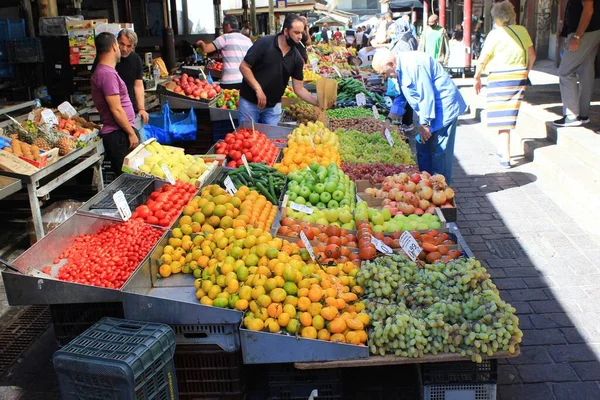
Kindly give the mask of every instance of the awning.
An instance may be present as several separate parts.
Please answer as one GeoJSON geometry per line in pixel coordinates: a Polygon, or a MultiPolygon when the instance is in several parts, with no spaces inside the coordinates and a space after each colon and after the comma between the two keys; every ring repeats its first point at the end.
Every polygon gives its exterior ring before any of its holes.
{"type": "Polygon", "coordinates": [[[416,0],[392,0],[389,4],[389,9],[391,10],[402,11],[406,11],[410,10],[414,8],[423,8],[423,4],[422,1],[416,0]]]}
{"type": "Polygon", "coordinates": [[[327,15],[320,18],[319,20],[315,21],[313,25],[320,26],[326,23],[330,26],[345,26],[349,23],[348,19],[330,14],[332,15],[327,15]]]}
{"type": "MultiPolygon", "coordinates": [[[[289,5],[284,8],[274,7],[274,13],[293,13],[308,12],[312,12],[314,9],[315,3],[305,4],[289,5]]],[[[224,13],[226,15],[242,15],[244,10],[242,9],[232,9],[230,10],[225,10],[224,13]]],[[[256,7],[256,14],[269,13],[269,7],[256,7]]]]}

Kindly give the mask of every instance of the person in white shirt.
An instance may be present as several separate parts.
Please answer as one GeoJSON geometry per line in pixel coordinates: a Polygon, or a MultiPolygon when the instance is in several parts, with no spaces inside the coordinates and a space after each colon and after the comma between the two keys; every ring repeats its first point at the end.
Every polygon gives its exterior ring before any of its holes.
{"type": "Polygon", "coordinates": [[[366,47],[360,50],[357,55],[361,61],[361,66],[363,67],[367,67],[371,66],[373,58],[375,54],[376,50],[376,48],[371,46],[369,42],[369,45],[366,47]]]}

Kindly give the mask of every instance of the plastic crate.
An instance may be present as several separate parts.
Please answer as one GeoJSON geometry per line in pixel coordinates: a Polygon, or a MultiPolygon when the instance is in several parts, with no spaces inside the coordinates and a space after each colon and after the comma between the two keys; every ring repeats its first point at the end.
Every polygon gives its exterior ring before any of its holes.
{"type": "Polygon", "coordinates": [[[470,384],[452,384],[430,385],[424,385],[423,400],[445,400],[449,398],[456,399],[490,400],[496,400],[496,384],[470,384]]]}
{"type": "Polygon", "coordinates": [[[343,370],[344,394],[344,398],[350,400],[361,400],[365,399],[374,400],[411,400],[420,398],[421,388],[419,377],[419,367],[413,363],[408,365],[396,365],[372,367],[348,368],[343,370]]]}
{"type": "Polygon", "coordinates": [[[8,60],[8,54],[6,42],[8,41],[0,39],[0,62],[7,62],[8,60]]]}
{"type": "Polygon", "coordinates": [[[317,370],[298,370],[294,368],[293,364],[270,364],[268,375],[269,400],[307,400],[313,390],[318,390],[318,400],[335,400],[343,398],[343,387],[341,370],[337,369],[317,370]]]}
{"type": "Polygon", "coordinates": [[[422,379],[424,385],[433,384],[466,383],[497,383],[497,360],[493,359],[487,359],[479,363],[467,361],[441,363],[423,364],[422,369],[422,379]]]}
{"type": "Polygon", "coordinates": [[[7,79],[12,78],[15,76],[15,72],[14,67],[13,65],[8,63],[0,62],[0,79],[7,78],[7,79]]]}
{"type": "Polygon", "coordinates": [[[38,38],[24,38],[22,39],[12,39],[7,41],[6,44],[9,62],[14,63],[34,63],[43,62],[43,54],[41,42],[38,38]]]}
{"type": "Polygon", "coordinates": [[[53,362],[60,386],[62,399],[136,399],[178,399],[173,358],[175,350],[175,335],[170,327],[163,324],[145,323],[113,318],[104,318],[53,355],[53,362]]]}
{"type": "Polygon", "coordinates": [[[60,304],[50,305],[51,312],[56,338],[60,346],[64,346],[95,324],[100,320],[105,317],[123,318],[124,314],[122,304],[123,303],[118,302],[114,303],[91,303],[69,304],[60,304]]]}
{"type": "Polygon", "coordinates": [[[24,19],[17,21],[12,21],[8,19],[0,19],[0,40],[5,39],[17,39],[26,37],[26,32],[25,21],[24,19]]]}
{"type": "Polygon", "coordinates": [[[231,352],[238,350],[240,347],[239,324],[189,324],[184,325],[171,325],[176,335],[176,340],[177,344],[194,344],[217,345],[224,351],[231,352]]]}
{"type": "MultiPolygon", "coordinates": [[[[225,120],[217,121],[212,121],[212,132],[213,142],[215,143],[221,140],[223,140],[228,133],[232,133],[234,130],[229,119],[225,120]]],[[[239,124],[237,119],[234,119],[234,123],[237,129],[239,124]]]]}
{"type": "Polygon", "coordinates": [[[225,352],[215,345],[187,344],[178,344],[174,356],[175,369],[177,376],[179,397],[183,400],[210,399],[243,399],[245,394],[245,387],[242,380],[242,371],[243,365],[241,351],[233,352],[225,352]]]}

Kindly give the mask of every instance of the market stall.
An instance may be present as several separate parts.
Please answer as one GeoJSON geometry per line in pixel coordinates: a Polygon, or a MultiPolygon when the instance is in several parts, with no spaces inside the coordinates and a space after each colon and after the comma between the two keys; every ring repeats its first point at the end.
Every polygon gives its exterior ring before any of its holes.
{"type": "MultiPolygon", "coordinates": [[[[381,136],[380,99],[374,96],[370,108],[364,100],[368,93],[376,93],[359,77],[342,85],[350,87],[357,103],[347,107],[340,101],[335,109],[320,113],[300,103],[288,111],[296,126],[291,129],[248,123],[230,131],[206,154],[188,154],[181,148],[163,145],[152,139],[142,143],[126,157],[121,176],[83,205],[73,216],[13,261],[21,273],[6,271],[2,273],[10,305],[41,304],[59,305],[84,304],[87,310],[107,308],[106,304],[118,304],[123,316],[133,320],[168,323],[176,331],[178,346],[215,345],[228,354],[238,354],[245,364],[295,363],[296,369],[332,369],[473,360],[475,366],[491,359],[517,357],[522,336],[514,308],[503,300],[486,269],[476,260],[451,217],[455,210],[454,191],[441,176],[418,170],[412,150],[401,131],[394,129],[381,136]],[[29,275],[30,267],[51,276],[45,279],[29,275]]],[[[198,99],[175,92],[204,84],[183,76],[164,91],[172,98],[205,105],[198,99]]],[[[58,179],[35,191],[38,175],[20,177],[36,197],[47,193],[62,181],[58,179]]],[[[98,313],[69,316],[69,323],[94,323],[98,313]]],[[[72,161],[78,158],[78,151],[94,152],[91,144],[63,158],[72,161]]],[[[90,165],[97,161],[95,153],[90,153],[90,165]]]]}

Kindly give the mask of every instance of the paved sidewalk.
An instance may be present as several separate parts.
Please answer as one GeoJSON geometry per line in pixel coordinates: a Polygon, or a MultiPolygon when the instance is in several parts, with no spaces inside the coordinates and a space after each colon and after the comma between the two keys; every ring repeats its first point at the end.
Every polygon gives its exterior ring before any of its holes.
{"type": "Polygon", "coordinates": [[[461,120],[456,139],[454,182],[459,210],[458,226],[477,257],[485,262],[504,299],[508,301],[517,309],[524,338],[520,357],[500,361],[498,394],[500,399],[578,399],[600,399],[600,321],[598,317],[600,293],[600,269],[597,261],[600,257],[600,244],[580,227],[543,192],[536,182],[536,175],[524,172],[520,166],[507,171],[498,166],[494,146],[482,132],[485,128],[472,119],[461,120]]]}

